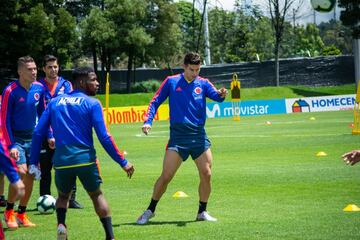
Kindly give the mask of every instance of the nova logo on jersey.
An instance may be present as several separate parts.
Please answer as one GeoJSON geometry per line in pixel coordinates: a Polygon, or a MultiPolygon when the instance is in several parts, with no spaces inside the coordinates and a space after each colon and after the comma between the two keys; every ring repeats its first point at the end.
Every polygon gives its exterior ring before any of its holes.
{"type": "Polygon", "coordinates": [[[38,101],[40,97],[39,93],[35,93],[34,95],[34,99],[37,101],[38,101]]]}
{"type": "Polygon", "coordinates": [[[80,105],[82,101],[85,98],[81,97],[61,97],[59,101],[57,102],[57,106],[62,105],[80,105]]]}
{"type": "Polygon", "coordinates": [[[65,88],[63,85],[59,90],[58,93],[58,95],[60,95],[64,94],[65,88]]]}

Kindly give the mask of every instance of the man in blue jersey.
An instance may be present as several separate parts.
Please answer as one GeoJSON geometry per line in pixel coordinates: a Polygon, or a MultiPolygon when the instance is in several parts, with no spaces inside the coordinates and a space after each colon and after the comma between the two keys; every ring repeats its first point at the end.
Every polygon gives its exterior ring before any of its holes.
{"type": "MultiPolygon", "coordinates": [[[[65,94],[51,100],[45,111],[41,117],[33,135],[33,145],[31,153],[30,166],[30,173],[33,173],[37,179],[40,173],[37,167],[38,163],[38,159],[42,141],[45,136],[50,125],[56,140],[55,144],[56,146],[53,161],[55,172],[55,182],[58,192],[58,198],[56,204],[56,208],[58,224],[57,234],[59,239],[67,239],[67,230],[65,222],[67,206],[76,178],[79,178],[82,184],[93,202],[94,208],[102,223],[106,234],[106,239],[114,239],[109,207],[100,188],[101,180],[93,142],[92,128],[94,128],[100,142],[112,159],[118,163],[130,179],[134,171],[132,164],[125,159],[116,146],[112,137],[107,130],[104,120],[102,106],[98,100],[88,96],[94,96],[99,87],[96,74],[92,68],[84,67],[74,70],[72,83],[74,89],[71,93],[65,94]]],[[[94,240],[99,238],[94,236],[94,240]]]]}
{"type": "Polygon", "coordinates": [[[19,79],[9,84],[4,90],[2,95],[1,112],[2,129],[4,138],[10,152],[10,156],[16,161],[18,171],[25,186],[25,195],[20,199],[17,214],[14,213],[14,203],[16,200],[16,195],[12,188],[9,189],[6,209],[4,213],[5,221],[9,229],[17,229],[19,224],[25,227],[31,227],[36,226],[28,218],[26,214],[26,208],[32,192],[33,184],[33,180],[31,175],[27,174],[27,166],[29,159],[31,144],[31,137],[36,124],[37,118],[41,115],[45,108],[44,93],[44,89],[42,84],[36,81],[37,69],[35,62],[29,55],[18,59],[18,69],[19,79]]]}
{"type": "MultiPolygon", "coordinates": [[[[72,91],[72,86],[70,82],[58,75],[59,71],[58,59],[52,55],[45,55],[43,63],[43,70],[46,76],[38,81],[43,84],[45,89],[45,100],[48,105],[49,101],[53,98],[72,91]]],[[[51,195],[51,183],[52,179],[51,172],[53,164],[52,163],[52,159],[54,152],[54,143],[52,138],[49,143],[46,139],[43,143],[43,147],[41,151],[40,160],[41,177],[40,182],[40,196],[48,194],[51,195]]],[[[69,208],[79,209],[83,208],[81,204],[76,201],[76,184],[74,187],[69,203],[69,208]]]]}
{"type": "Polygon", "coordinates": [[[147,135],[151,128],[153,119],[159,106],[169,97],[170,119],[170,137],[165,154],[162,173],[155,183],[151,201],[146,211],[137,219],[137,224],[145,224],[153,217],[158,202],[166,190],[167,186],[174,176],[180,166],[190,155],[194,161],[198,169],[200,178],[199,191],[199,208],[196,220],[201,221],[217,221],[217,219],[209,215],[206,209],[211,190],[211,176],[212,154],[210,150],[210,142],[207,136],[204,128],[206,117],[206,97],[218,102],[222,102],[225,98],[227,94],[226,88],[217,89],[211,84],[209,80],[199,76],[201,59],[198,53],[189,53],[185,55],[183,67],[185,71],[181,74],[167,77],[161,85],[148,106],[147,117],[141,130],[147,135]]]}

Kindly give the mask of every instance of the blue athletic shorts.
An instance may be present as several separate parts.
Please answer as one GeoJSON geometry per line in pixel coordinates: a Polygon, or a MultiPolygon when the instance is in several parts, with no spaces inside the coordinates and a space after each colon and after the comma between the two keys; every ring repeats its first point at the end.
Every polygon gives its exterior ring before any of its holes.
{"type": "Polygon", "coordinates": [[[175,151],[179,154],[183,161],[186,161],[190,154],[193,160],[197,159],[198,157],[208,149],[210,148],[211,144],[211,142],[207,138],[200,144],[193,144],[183,145],[179,145],[173,142],[169,141],[168,145],[167,146],[167,150],[171,150],[175,151]]]}
{"type": "Polygon", "coordinates": [[[96,163],[85,166],[74,167],[59,169],[55,169],[55,183],[58,190],[63,193],[70,193],[72,190],[77,178],[79,178],[83,186],[87,192],[95,192],[100,186],[102,180],[100,176],[99,169],[96,163]]]}
{"type": "Polygon", "coordinates": [[[194,161],[196,159],[210,147],[211,143],[207,136],[205,131],[204,126],[198,126],[191,124],[178,123],[180,124],[172,124],[170,127],[170,138],[166,149],[175,151],[179,154],[183,161],[186,161],[189,156],[190,155],[194,161]]]}
{"type": "Polygon", "coordinates": [[[26,164],[28,165],[29,163],[31,148],[31,138],[30,140],[26,140],[18,138],[15,138],[15,148],[17,148],[19,152],[19,158],[16,162],[17,165],[26,164]]]}

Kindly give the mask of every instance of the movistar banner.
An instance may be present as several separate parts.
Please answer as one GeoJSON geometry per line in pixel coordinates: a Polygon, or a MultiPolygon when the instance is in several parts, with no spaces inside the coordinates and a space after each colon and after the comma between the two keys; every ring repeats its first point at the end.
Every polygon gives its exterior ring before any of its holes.
{"type": "Polygon", "coordinates": [[[274,100],[262,100],[240,101],[240,109],[235,109],[233,110],[231,102],[215,103],[216,102],[211,103],[207,103],[207,107],[206,112],[208,118],[221,117],[229,117],[233,116],[233,111],[240,111],[240,116],[251,116],[271,114],[282,114],[286,113],[285,99],[278,99],[274,100]]]}

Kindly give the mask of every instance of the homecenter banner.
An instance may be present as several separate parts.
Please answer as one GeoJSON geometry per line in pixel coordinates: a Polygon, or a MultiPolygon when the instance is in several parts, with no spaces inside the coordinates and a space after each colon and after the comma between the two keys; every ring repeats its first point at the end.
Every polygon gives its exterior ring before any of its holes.
{"type": "Polygon", "coordinates": [[[286,113],[305,112],[312,112],[331,111],[346,110],[350,110],[354,109],[355,100],[356,94],[351,94],[349,95],[344,95],[326,96],[318,97],[300,98],[286,99],[286,113]]]}

